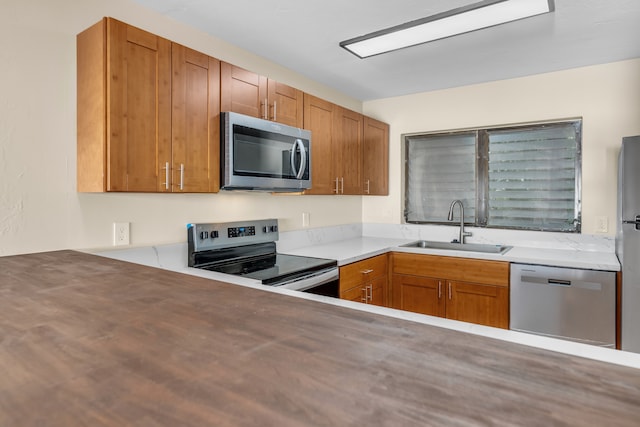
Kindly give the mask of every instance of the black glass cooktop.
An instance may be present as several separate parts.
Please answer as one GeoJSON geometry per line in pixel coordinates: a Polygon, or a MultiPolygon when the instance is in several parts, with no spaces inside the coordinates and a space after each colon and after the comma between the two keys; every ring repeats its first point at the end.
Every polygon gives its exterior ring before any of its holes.
{"type": "Polygon", "coordinates": [[[274,285],[332,267],[337,267],[337,260],[281,254],[273,252],[264,253],[264,248],[257,248],[250,252],[246,252],[247,248],[231,248],[225,253],[218,252],[209,254],[207,259],[204,255],[200,255],[198,268],[260,280],[264,285],[274,285]]]}

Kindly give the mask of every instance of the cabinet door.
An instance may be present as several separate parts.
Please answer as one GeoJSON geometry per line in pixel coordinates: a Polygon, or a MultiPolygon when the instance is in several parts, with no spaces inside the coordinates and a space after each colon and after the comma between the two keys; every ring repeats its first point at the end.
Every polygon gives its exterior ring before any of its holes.
{"type": "Polygon", "coordinates": [[[389,165],[388,161],[389,139],[389,125],[365,116],[364,119],[363,152],[363,193],[366,195],[388,195],[388,173],[389,165]]]}
{"type": "Polygon", "coordinates": [[[312,161],[311,165],[312,181],[312,185],[311,189],[305,191],[305,194],[317,194],[326,195],[335,194],[335,184],[332,163],[333,130],[335,117],[334,113],[335,105],[329,102],[308,94],[304,94],[304,128],[312,132],[312,161]]]}
{"type": "Polygon", "coordinates": [[[392,274],[392,307],[398,309],[436,316],[445,317],[445,300],[443,296],[445,282],[439,279],[399,274],[392,274]]]}
{"type": "Polygon", "coordinates": [[[334,175],[339,178],[339,194],[357,195],[362,194],[363,189],[362,176],[362,152],[363,130],[363,116],[359,113],[340,107],[336,107],[337,114],[333,154],[333,164],[336,169],[334,175]]]}
{"type": "Polygon", "coordinates": [[[267,79],[265,77],[225,62],[221,62],[221,109],[223,112],[230,111],[255,117],[267,119],[267,96],[267,79]]]}
{"type": "Polygon", "coordinates": [[[109,128],[107,132],[107,191],[125,191],[156,192],[162,188],[165,175],[160,172],[158,165],[159,154],[170,152],[171,138],[171,45],[170,41],[112,19],[107,19],[109,47],[108,54],[107,88],[108,98],[107,111],[109,128]]]}
{"type": "Polygon", "coordinates": [[[508,329],[509,325],[509,299],[507,287],[455,281],[447,281],[447,295],[446,318],[463,321],[484,325],[508,329]]]}
{"type": "Polygon", "coordinates": [[[368,303],[373,305],[384,306],[388,306],[387,302],[385,297],[387,292],[387,275],[377,277],[367,284],[370,286],[369,295],[369,299],[368,303]]]}
{"type": "Polygon", "coordinates": [[[171,185],[164,185],[163,190],[178,192],[214,192],[219,190],[219,107],[220,65],[219,61],[204,54],[174,43],[172,47],[172,65],[173,69],[172,92],[172,149],[171,158],[167,156],[161,157],[160,161],[164,166],[168,161],[171,165],[172,173],[171,185]]]}
{"type": "Polygon", "coordinates": [[[303,128],[303,92],[290,86],[278,82],[274,80],[268,79],[268,118],[273,121],[298,128],[303,128]]]}

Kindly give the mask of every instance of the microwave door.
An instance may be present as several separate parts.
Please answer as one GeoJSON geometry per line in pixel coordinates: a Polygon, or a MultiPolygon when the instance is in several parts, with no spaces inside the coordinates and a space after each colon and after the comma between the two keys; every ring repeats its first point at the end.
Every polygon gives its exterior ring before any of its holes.
{"type": "Polygon", "coordinates": [[[290,144],[280,141],[272,139],[259,139],[251,136],[243,135],[236,135],[234,146],[234,174],[267,178],[286,178],[291,176],[289,165],[290,151],[290,144]],[[286,160],[282,158],[286,155],[286,160]]]}
{"type": "Polygon", "coordinates": [[[234,174],[268,178],[287,179],[302,179],[306,176],[308,157],[307,149],[302,139],[285,138],[277,139],[272,136],[268,140],[266,136],[259,138],[250,135],[236,134],[234,146],[234,174]]]}

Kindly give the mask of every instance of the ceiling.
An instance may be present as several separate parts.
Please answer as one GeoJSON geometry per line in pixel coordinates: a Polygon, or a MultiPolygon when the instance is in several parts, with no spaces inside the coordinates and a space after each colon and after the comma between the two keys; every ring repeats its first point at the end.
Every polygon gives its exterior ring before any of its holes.
{"type": "Polygon", "coordinates": [[[477,2],[478,0],[233,0],[134,0],[135,2],[215,36],[355,98],[363,101],[505,79],[640,57],[640,0],[555,0],[555,12],[361,60],[340,47],[338,42],[375,31],[477,2]]]}

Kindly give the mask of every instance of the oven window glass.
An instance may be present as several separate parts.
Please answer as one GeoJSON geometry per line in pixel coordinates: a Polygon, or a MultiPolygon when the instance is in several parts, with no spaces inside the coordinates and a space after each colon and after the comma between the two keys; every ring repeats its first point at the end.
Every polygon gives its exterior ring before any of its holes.
{"type": "MultiPolygon", "coordinates": [[[[302,152],[296,144],[296,138],[250,128],[238,125],[233,125],[233,136],[234,140],[233,147],[234,152],[233,159],[234,174],[239,175],[290,179],[296,177],[296,172],[292,168],[291,156],[294,156],[293,167],[300,169],[302,152]]],[[[308,165],[309,141],[302,139],[305,150],[306,164],[308,165]]],[[[309,168],[307,167],[302,178],[309,179],[309,168]]]]}

